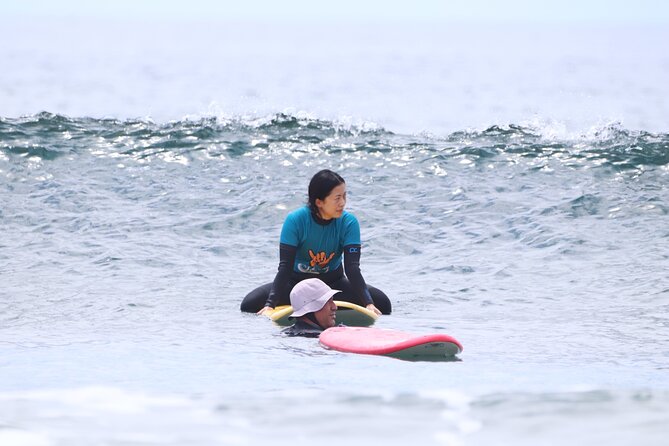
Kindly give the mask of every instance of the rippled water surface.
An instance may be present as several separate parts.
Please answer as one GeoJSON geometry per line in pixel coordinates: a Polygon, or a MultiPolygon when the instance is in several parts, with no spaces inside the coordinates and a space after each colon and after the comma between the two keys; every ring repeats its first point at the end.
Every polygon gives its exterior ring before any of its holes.
{"type": "Polygon", "coordinates": [[[307,423],[306,436],[325,430],[342,439],[363,440],[390,433],[398,445],[412,439],[440,443],[488,444],[498,439],[529,444],[566,433],[593,442],[613,437],[591,429],[614,420],[639,431],[647,444],[658,444],[666,429],[669,328],[667,265],[669,136],[610,126],[568,141],[542,135],[542,129],[514,126],[459,132],[443,137],[398,135],[381,128],[365,128],[286,115],[253,121],[207,119],[166,123],[71,118],[47,113],[0,121],[2,193],[2,400],[0,436],[44,444],[135,443],[182,444],[279,442],[274,431],[307,423]],[[251,288],[272,278],[277,259],[277,237],[285,213],[304,202],[304,188],[313,172],[325,167],[337,169],[349,182],[349,207],[362,221],[365,278],[391,295],[395,311],[376,325],[419,332],[440,331],[455,335],[466,347],[458,363],[421,363],[348,355],[323,350],[313,339],[282,338],[270,322],[238,311],[240,299],[251,288]],[[339,420],[353,429],[342,434],[331,420],[339,420]],[[85,413],[94,421],[77,429],[85,413]]]}

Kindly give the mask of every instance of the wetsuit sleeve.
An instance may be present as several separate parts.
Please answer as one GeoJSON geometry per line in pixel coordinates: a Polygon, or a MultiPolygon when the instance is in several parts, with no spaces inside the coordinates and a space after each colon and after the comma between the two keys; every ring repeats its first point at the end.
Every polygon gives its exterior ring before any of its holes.
{"type": "Polygon", "coordinates": [[[360,270],[360,266],[361,244],[352,244],[344,246],[344,263],[345,273],[349,281],[356,296],[359,296],[365,306],[373,303],[373,301],[360,270]]]}
{"type": "Polygon", "coordinates": [[[342,243],[343,246],[354,245],[361,245],[360,227],[357,218],[353,214],[347,213],[344,218],[344,224],[345,228],[342,243]]]}
{"type": "Polygon", "coordinates": [[[302,214],[298,212],[293,212],[287,216],[282,227],[280,238],[280,243],[293,246],[299,246],[300,242],[300,233],[305,231],[300,218],[302,214]]]}
{"type": "Polygon", "coordinates": [[[289,296],[290,292],[290,279],[297,252],[297,247],[282,243],[280,243],[279,263],[278,270],[276,275],[269,295],[265,305],[274,309],[282,296],[289,296]]]}

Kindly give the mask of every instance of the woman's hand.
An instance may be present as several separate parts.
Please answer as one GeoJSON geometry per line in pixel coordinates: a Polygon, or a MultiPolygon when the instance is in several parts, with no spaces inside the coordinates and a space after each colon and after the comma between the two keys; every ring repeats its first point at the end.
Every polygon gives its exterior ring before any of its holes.
{"type": "Polygon", "coordinates": [[[378,315],[380,315],[382,314],[381,311],[376,308],[374,304],[369,304],[365,307],[369,310],[373,312],[378,315]]]}
{"type": "Polygon", "coordinates": [[[274,310],[274,308],[267,306],[264,307],[255,314],[260,315],[265,315],[269,316],[274,310]]]}

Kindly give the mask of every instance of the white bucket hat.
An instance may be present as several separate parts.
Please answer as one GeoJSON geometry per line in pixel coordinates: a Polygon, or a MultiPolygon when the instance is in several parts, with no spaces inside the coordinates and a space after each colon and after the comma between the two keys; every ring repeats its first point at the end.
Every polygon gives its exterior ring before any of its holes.
{"type": "Polygon", "coordinates": [[[290,294],[290,299],[293,310],[292,317],[299,317],[309,313],[319,311],[334,294],[341,292],[340,290],[332,290],[329,286],[319,279],[315,278],[311,278],[299,282],[292,290],[290,294]]]}

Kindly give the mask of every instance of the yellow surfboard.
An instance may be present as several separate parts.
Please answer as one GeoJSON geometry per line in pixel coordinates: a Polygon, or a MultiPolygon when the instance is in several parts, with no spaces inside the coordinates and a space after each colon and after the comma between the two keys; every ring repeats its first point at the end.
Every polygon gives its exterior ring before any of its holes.
{"type": "MultiPolygon", "coordinates": [[[[337,307],[336,318],[336,324],[343,324],[347,326],[354,326],[365,327],[373,325],[378,318],[378,315],[364,307],[348,302],[334,300],[337,307]]],[[[288,326],[294,324],[289,318],[293,311],[291,305],[277,306],[268,316],[271,320],[281,326],[288,326]]]]}

